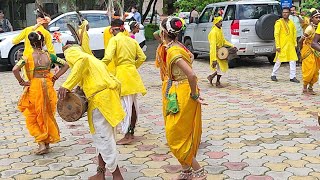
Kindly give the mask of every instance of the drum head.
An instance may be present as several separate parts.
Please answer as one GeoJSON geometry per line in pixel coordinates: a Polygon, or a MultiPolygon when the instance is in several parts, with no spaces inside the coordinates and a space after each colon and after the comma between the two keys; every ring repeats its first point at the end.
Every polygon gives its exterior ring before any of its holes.
{"type": "Polygon", "coordinates": [[[220,60],[224,60],[228,59],[229,52],[227,48],[223,47],[222,46],[219,50],[218,48],[217,55],[220,60]]]}
{"type": "Polygon", "coordinates": [[[84,102],[80,97],[80,96],[75,93],[69,92],[68,92],[64,100],[59,99],[57,105],[57,109],[58,113],[62,119],[69,122],[73,122],[79,120],[82,116],[85,110],[84,103],[84,102]]]}

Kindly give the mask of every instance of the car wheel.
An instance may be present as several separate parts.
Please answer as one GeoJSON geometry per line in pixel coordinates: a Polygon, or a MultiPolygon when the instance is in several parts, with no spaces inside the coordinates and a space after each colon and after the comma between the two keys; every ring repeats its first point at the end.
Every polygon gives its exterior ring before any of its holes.
{"type": "Polygon", "coordinates": [[[238,62],[240,59],[241,58],[234,58],[236,59],[232,59],[228,61],[228,64],[229,68],[235,68],[237,66],[238,62]]]}
{"type": "Polygon", "coordinates": [[[268,60],[270,63],[270,64],[274,65],[276,63],[274,61],[276,54],[272,54],[274,55],[268,56],[268,60]]]}
{"type": "Polygon", "coordinates": [[[196,57],[197,59],[198,54],[196,53],[194,53],[194,50],[192,44],[191,39],[186,39],[184,45],[185,43],[186,48],[192,53],[193,53],[195,59],[196,57]]]}
{"type": "Polygon", "coordinates": [[[19,50],[22,54],[24,47],[24,46],[25,45],[22,44],[18,45],[12,48],[11,52],[9,56],[10,63],[12,66],[16,66],[15,65],[19,60],[20,57],[18,56],[19,52],[19,50]]]}

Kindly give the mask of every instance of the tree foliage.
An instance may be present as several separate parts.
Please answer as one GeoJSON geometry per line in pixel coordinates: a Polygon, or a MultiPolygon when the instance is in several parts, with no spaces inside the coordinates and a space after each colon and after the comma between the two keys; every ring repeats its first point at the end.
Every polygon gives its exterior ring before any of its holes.
{"type": "Polygon", "coordinates": [[[302,2],[302,9],[307,10],[312,9],[310,8],[314,8],[319,9],[320,7],[320,1],[318,0],[305,0],[303,4],[302,2]]]}
{"type": "Polygon", "coordinates": [[[175,7],[179,7],[181,11],[182,11],[186,12],[191,11],[192,8],[195,7],[197,8],[197,11],[201,12],[204,8],[206,6],[209,4],[214,3],[226,1],[227,0],[179,0],[175,2],[175,7]]]}

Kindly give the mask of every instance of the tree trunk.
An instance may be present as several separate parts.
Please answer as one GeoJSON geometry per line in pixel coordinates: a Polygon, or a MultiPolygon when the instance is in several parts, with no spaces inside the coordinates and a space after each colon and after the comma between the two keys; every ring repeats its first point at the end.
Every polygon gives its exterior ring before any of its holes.
{"type": "Polygon", "coordinates": [[[143,23],[147,16],[150,10],[152,5],[155,0],[150,0],[149,2],[146,10],[142,17],[141,23],[143,23]]]}
{"type": "MultiPolygon", "coordinates": [[[[156,12],[155,8],[158,0],[155,0],[153,4],[153,9],[150,21],[150,25],[151,23],[152,25],[153,19],[156,13],[154,12],[156,12]]],[[[155,22],[156,20],[157,21],[157,15],[155,18],[155,22]]],[[[157,23],[157,22],[156,22],[156,23],[157,23]]]]}

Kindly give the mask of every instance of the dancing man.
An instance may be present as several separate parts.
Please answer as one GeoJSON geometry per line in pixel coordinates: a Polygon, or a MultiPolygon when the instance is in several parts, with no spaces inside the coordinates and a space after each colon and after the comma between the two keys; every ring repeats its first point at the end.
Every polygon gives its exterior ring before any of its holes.
{"type": "Polygon", "coordinates": [[[105,57],[101,60],[108,65],[109,63],[113,61],[115,68],[115,75],[117,79],[121,82],[121,99],[123,107],[125,110],[127,115],[122,123],[122,132],[125,133],[125,137],[116,143],[122,145],[129,144],[133,141],[134,137],[134,130],[136,123],[138,115],[137,111],[138,109],[137,98],[138,92],[145,96],[146,92],[144,85],[137,69],[141,66],[144,61],[145,61],[146,57],[136,40],[133,39],[123,33],[125,30],[123,21],[119,19],[114,19],[111,23],[111,31],[114,37],[110,39],[105,55],[105,57]]]}
{"type": "Polygon", "coordinates": [[[63,47],[65,57],[72,70],[64,83],[59,89],[59,98],[64,99],[68,91],[71,91],[76,85],[80,84],[88,101],[88,120],[90,131],[92,134],[93,142],[98,152],[98,163],[97,174],[88,179],[90,180],[105,179],[106,166],[113,176],[113,179],[119,180],[123,179],[118,166],[118,152],[116,148],[116,142],[115,137],[116,133],[115,128],[124,118],[125,114],[122,108],[119,94],[120,92],[120,82],[115,77],[108,73],[106,65],[91,55],[85,53],[79,45],[69,45],[69,44],[63,47]]]}

